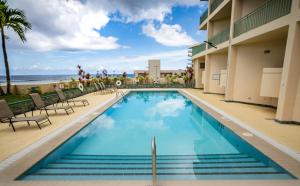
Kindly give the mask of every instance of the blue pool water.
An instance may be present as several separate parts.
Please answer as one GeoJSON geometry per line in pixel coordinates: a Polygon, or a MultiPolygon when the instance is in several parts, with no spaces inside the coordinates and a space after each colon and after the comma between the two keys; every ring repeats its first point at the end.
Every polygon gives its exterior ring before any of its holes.
{"type": "Polygon", "coordinates": [[[98,179],[151,179],[151,138],[155,135],[157,142],[157,167],[158,179],[293,179],[294,177],[274,162],[253,147],[194,104],[188,99],[176,91],[160,92],[131,92],[131,93],[108,109],[88,125],[19,177],[20,180],[74,180],[79,179],[83,180],[98,179]]]}

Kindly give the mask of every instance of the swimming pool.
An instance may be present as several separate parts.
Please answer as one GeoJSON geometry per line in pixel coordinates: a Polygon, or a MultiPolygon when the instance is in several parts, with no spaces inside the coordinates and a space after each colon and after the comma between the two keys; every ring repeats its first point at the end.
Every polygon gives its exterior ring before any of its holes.
{"type": "Polygon", "coordinates": [[[18,180],[91,180],[95,179],[106,180],[111,179],[115,180],[150,179],[152,175],[151,146],[151,138],[155,135],[157,142],[157,178],[162,180],[175,179],[190,179],[194,180],[201,179],[294,179],[294,177],[281,167],[231,131],[178,92],[174,91],[137,91],[130,93],[100,115],[93,121],[19,177],[18,180]]]}

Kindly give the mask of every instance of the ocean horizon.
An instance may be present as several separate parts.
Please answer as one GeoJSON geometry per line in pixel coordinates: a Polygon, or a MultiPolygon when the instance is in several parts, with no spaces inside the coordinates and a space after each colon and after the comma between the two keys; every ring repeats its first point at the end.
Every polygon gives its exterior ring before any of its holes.
{"type": "MultiPolygon", "coordinates": [[[[11,78],[11,83],[14,84],[36,84],[49,83],[53,83],[63,81],[67,81],[72,79],[70,78],[73,78],[77,80],[80,77],[77,75],[12,75],[11,78]]],[[[0,84],[2,85],[6,83],[6,76],[0,75],[0,84]]],[[[119,76],[122,74],[109,74],[109,76],[119,76]]],[[[134,77],[134,74],[127,74],[127,77],[134,77]]],[[[93,76],[95,76],[94,74],[93,76]]]]}

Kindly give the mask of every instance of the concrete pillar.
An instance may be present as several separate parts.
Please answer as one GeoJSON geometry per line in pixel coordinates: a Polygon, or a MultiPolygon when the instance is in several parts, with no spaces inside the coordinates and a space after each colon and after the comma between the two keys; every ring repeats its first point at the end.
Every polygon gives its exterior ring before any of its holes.
{"type": "Polygon", "coordinates": [[[280,121],[293,121],[293,116],[294,110],[297,105],[295,105],[296,100],[298,83],[300,74],[300,23],[294,22],[289,25],[288,35],[283,68],[282,77],[280,90],[277,110],[276,119],[280,121]]]}
{"type": "Polygon", "coordinates": [[[233,100],[234,98],[234,83],[236,67],[237,62],[236,58],[237,54],[237,48],[231,45],[231,41],[234,37],[234,22],[241,18],[242,5],[242,1],[240,0],[233,0],[232,3],[232,11],[230,28],[230,32],[229,43],[228,51],[227,70],[227,79],[225,93],[225,100],[233,100]]]}
{"type": "Polygon", "coordinates": [[[237,48],[233,46],[229,46],[228,53],[227,70],[227,79],[226,86],[227,84],[225,91],[225,100],[233,100],[234,98],[234,94],[235,74],[237,62],[237,48]]]}
{"type": "Polygon", "coordinates": [[[198,59],[195,59],[193,63],[194,63],[194,70],[195,84],[195,88],[201,88],[200,85],[201,81],[200,72],[200,63],[198,59]]]}
{"type": "Polygon", "coordinates": [[[208,55],[206,55],[205,60],[206,58],[205,63],[205,78],[204,89],[204,93],[208,93],[209,91],[210,74],[211,66],[209,60],[210,62],[210,56],[208,55]]]}

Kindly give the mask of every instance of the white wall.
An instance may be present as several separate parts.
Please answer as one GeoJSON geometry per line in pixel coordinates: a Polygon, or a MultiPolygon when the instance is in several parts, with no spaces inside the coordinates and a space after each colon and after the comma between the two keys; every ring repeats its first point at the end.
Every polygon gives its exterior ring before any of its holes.
{"type": "Polygon", "coordinates": [[[296,99],[294,105],[293,117],[293,121],[295,121],[300,122],[300,77],[298,81],[298,86],[297,90],[296,99]]]}
{"type": "Polygon", "coordinates": [[[222,31],[226,28],[230,26],[230,18],[226,19],[225,19],[212,22],[212,29],[213,31],[211,36],[209,37],[211,37],[217,34],[222,31]]]}
{"type": "Polygon", "coordinates": [[[243,17],[251,12],[263,4],[265,4],[263,3],[267,0],[242,0],[242,17],[243,17]]]}
{"type": "Polygon", "coordinates": [[[284,57],[286,41],[282,39],[281,40],[265,42],[245,45],[237,46],[237,62],[235,70],[235,76],[233,96],[233,100],[252,103],[271,105],[274,105],[274,99],[260,96],[260,89],[261,85],[262,75],[263,68],[279,68],[283,66],[284,57]],[[267,49],[271,53],[264,53],[267,49]]]}
{"type": "Polygon", "coordinates": [[[227,66],[227,53],[219,53],[221,54],[216,54],[210,55],[208,63],[209,63],[210,68],[208,70],[206,67],[206,78],[209,78],[206,80],[208,83],[208,87],[207,92],[213,93],[217,93],[224,94],[225,92],[225,88],[220,86],[220,79],[218,80],[213,80],[213,76],[218,74],[221,75],[221,70],[225,70],[227,66]]]}

